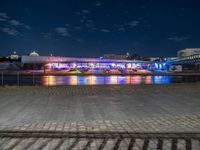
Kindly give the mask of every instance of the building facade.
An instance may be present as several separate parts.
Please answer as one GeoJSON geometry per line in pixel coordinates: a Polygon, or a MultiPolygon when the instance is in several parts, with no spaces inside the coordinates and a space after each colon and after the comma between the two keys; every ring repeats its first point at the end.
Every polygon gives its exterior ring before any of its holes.
{"type": "Polygon", "coordinates": [[[177,54],[178,58],[181,58],[190,56],[200,54],[200,48],[187,48],[182,50],[181,50],[177,52],[177,54]]]}

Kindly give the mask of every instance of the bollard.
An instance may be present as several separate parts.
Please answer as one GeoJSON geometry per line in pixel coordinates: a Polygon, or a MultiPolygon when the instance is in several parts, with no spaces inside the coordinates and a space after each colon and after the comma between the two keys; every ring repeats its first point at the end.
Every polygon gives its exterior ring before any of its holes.
{"type": "Polygon", "coordinates": [[[2,71],[1,81],[2,79],[2,87],[4,83],[3,73],[2,71]]]}

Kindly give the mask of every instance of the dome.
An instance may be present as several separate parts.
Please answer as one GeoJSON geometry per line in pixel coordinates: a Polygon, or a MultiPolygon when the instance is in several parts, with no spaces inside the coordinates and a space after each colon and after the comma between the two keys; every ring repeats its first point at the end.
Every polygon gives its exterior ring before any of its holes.
{"type": "Polygon", "coordinates": [[[30,53],[29,56],[38,56],[40,55],[36,52],[34,51],[30,53]]]}
{"type": "Polygon", "coordinates": [[[10,59],[15,60],[19,59],[19,54],[18,56],[15,50],[13,53],[13,54],[10,55],[10,59]]]}

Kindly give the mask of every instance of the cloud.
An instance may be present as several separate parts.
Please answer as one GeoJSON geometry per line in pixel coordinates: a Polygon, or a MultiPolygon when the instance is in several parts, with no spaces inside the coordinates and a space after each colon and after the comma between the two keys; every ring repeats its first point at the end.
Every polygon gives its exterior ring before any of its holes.
{"type": "Polygon", "coordinates": [[[17,20],[13,19],[9,21],[8,21],[10,25],[15,26],[19,26],[23,27],[28,30],[32,29],[31,28],[31,27],[17,20]]]}
{"type": "Polygon", "coordinates": [[[119,29],[118,27],[118,31],[123,32],[127,31],[126,30],[124,27],[120,27],[119,29]]]}
{"type": "Polygon", "coordinates": [[[78,42],[81,43],[85,42],[84,41],[84,40],[80,38],[75,40],[78,42]]]}
{"type": "Polygon", "coordinates": [[[44,38],[50,40],[48,39],[52,39],[51,38],[53,34],[54,33],[41,33],[41,34],[44,38]]]}
{"type": "Polygon", "coordinates": [[[88,29],[88,31],[95,31],[96,29],[95,25],[92,23],[85,23],[85,25],[88,29]]]}
{"type": "Polygon", "coordinates": [[[7,14],[8,13],[0,13],[0,21],[5,21],[9,18],[7,14]]]}
{"type": "Polygon", "coordinates": [[[30,26],[26,25],[24,25],[24,28],[27,28],[25,29],[30,30],[32,28],[30,26]]]}
{"type": "Polygon", "coordinates": [[[22,34],[18,31],[19,27],[22,29],[24,28],[25,29],[30,30],[31,28],[31,27],[15,19],[9,19],[12,18],[8,16],[7,13],[0,13],[0,21],[5,21],[3,25],[4,27],[1,28],[1,31],[8,34],[8,35],[15,36],[20,35],[24,35],[22,34]]]}
{"type": "Polygon", "coordinates": [[[189,39],[189,37],[183,36],[177,37],[179,36],[172,36],[174,37],[170,37],[167,39],[175,42],[181,42],[189,39]]]}
{"type": "Polygon", "coordinates": [[[2,28],[2,30],[3,32],[9,34],[7,35],[15,36],[19,34],[20,33],[16,30],[15,29],[6,27],[7,28],[2,28]]]}
{"type": "Polygon", "coordinates": [[[81,26],[75,26],[74,29],[79,30],[83,29],[82,28],[81,26]]]}
{"type": "Polygon", "coordinates": [[[107,29],[101,29],[101,31],[105,33],[109,33],[111,31],[107,29]]]}
{"type": "Polygon", "coordinates": [[[75,15],[82,15],[82,13],[80,12],[75,12],[75,15]]]}
{"type": "Polygon", "coordinates": [[[23,24],[16,20],[10,20],[9,23],[14,26],[16,26],[23,25],[23,24]]]}
{"type": "Polygon", "coordinates": [[[131,27],[135,27],[139,25],[140,22],[135,20],[136,21],[132,21],[128,23],[125,24],[131,27]]]}
{"type": "Polygon", "coordinates": [[[56,30],[56,32],[62,36],[66,37],[70,37],[71,36],[68,31],[67,28],[63,27],[58,27],[54,30],[56,30]]]}
{"type": "Polygon", "coordinates": [[[82,14],[83,13],[87,14],[91,12],[88,10],[82,10],[82,14]]]}
{"type": "Polygon", "coordinates": [[[101,4],[98,0],[95,5],[98,7],[102,5],[102,2],[101,4]]]}

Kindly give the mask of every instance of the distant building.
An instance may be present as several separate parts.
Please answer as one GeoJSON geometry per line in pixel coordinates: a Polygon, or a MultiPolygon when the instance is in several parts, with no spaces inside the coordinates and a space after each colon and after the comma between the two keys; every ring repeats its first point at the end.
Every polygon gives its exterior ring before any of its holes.
{"type": "Polygon", "coordinates": [[[180,58],[181,58],[193,55],[200,54],[200,48],[187,48],[182,50],[181,50],[177,52],[177,56],[180,58]]]}
{"type": "Polygon", "coordinates": [[[129,53],[123,55],[111,54],[107,54],[103,55],[103,58],[106,59],[119,59],[124,60],[122,59],[127,59],[129,55],[129,53]]]}
{"type": "Polygon", "coordinates": [[[177,59],[177,57],[150,57],[150,61],[171,61],[177,59]]]}
{"type": "Polygon", "coordinates": [[[34,51],[30,53],[29,56],[38,56],[40,55],[36,52],[34,51]]]}
{"type": "Polygon", "coordinates": [[[13,54],[10,55],[10,59],[13,60],[18,60],[19,58],[19,54],[18,56],[15,50],[13,53],[13,54]]]}

